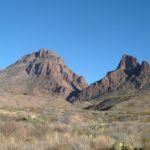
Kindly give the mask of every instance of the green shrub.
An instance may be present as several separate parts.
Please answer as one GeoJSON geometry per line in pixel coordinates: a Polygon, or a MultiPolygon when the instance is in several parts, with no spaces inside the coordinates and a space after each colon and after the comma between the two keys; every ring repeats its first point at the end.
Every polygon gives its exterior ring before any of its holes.
{"type": "Polygon", "coordinates": [[[117,142],[113,145],[112,150],[134,150],[134,149],[131,143],[117,142]]]}

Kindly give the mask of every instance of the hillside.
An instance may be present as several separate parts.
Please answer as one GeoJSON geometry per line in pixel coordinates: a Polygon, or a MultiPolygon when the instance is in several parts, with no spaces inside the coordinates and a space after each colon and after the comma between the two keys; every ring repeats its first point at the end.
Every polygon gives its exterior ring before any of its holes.
{"type": "Polygon", "coordinates": [[[44,94],[55,95],[59,95],[65,98],[66,97],[71,93],[75,91],[80,91],[84,88],[87,87],[87,84],[82,76],[79,76],[69,69],[64,63],[63,59],[61,59],[58,55],[51,51],[47,49],[41,49],[37,52],[35,52],[31,54],[29,54],[23,57],[15,63],[4,70],[0,72],[0,90],[2,90],[14,93],[31,94],[44,94]]]}
{"type": "Polygon", "coordinates": [[[107,73],[107,74],[104,78],[100,80],[95,82],[84,89],[80,92],[76,93],[75,97],[74,95],[73,95],[69,97],[70,102],[71,101],[78,100],[87,100],[97,98],[103,95],[109,94],[114,92],[119,94],[123,94],[128,93],[128,94],[139,91],[141,89],[150,85],[150,65],[148,62],[144,61],[140,64],[136,58],[132,56],[127,55],[123,55],[123,56],[116,70],[107,73]]]}

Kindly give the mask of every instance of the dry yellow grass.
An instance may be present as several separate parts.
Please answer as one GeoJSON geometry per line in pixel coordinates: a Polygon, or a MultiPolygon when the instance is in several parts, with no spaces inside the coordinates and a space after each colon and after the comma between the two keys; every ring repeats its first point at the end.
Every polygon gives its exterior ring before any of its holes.
{"type": "Polygon", "coordinates": [[[72,105],[68,103],[62,99],[58,97],[40,96],[22,95],[18,95],[7,93],[1,93],[0,96],[0,150],[109,150],[116,141],[121,141],[132,142],[135,147],[144,147],[144,150],[149,150],[149,141],[147,131],[149,131],[149,123],[147,122],[130,121],[122,122],[118,120],[112,121],[114,116],[115,116],[115,112],[101,112],[89,110],[83,110],[82,107],[83,105],[76,104],[72,105]]]}

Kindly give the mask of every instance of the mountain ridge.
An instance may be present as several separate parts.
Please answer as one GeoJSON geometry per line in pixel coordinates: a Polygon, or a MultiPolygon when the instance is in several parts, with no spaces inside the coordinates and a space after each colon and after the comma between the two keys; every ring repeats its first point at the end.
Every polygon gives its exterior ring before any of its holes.
{"type": "Polygon", "coordinates": [[[83,76],[80,76],[75,73],[65,65],[64,60],[51,50],[42,48],[38,51],[24,56],[13,64],[9,66],[5,69],[0,71],[0,89],[12,92],[19,92],[29,94],[46,94],[62,96],[70,102],[77,100],[84,100],[93,99],[100,96],[116,91],[119,93],[138,90],[145,86],[150,85],[150,65],[148,62],[144,61],[140,64],[137,59],[137,58],[124,53],[116,69],[107,73],[105,77],[89,85],[86,82],[83,76]]]}
{"type": "Polygon", "coordinates": [[[122,57],[121,61],[119,63],[118,67],[113,71],[108,72],[105,77],[91,84],[80,92],[70,96],[68,99],[71,101],[78,100],[83,100],[93,99],[105,94],[107,94],[115,91],[124,92],[132,91],[140,89],[147,85],[150,85],[150,65],[148,62],[144,61],[140,64],[136,58],[132,56],[124,54],[122,57]]]}

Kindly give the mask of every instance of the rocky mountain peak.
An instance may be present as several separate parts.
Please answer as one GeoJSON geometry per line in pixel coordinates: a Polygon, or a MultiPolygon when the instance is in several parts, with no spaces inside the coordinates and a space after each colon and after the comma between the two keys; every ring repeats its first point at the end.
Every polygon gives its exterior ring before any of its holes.
{"type": "MultiPolygon", "coordinates": [[[[24,73],[24,74],[27,78],[25,85],[30,82],[30,87],[32,87],[31,91],[38,92],[55,94],[60,95],[64,95],[62,96],[66,97],[71,93],[75,91],[80,91],[88,86],[83,77],[78,75],[71,70],[65,65],[64,60],[51,50],[45,49],[43,49],[43,48],[38,51],[31,54],[26,55],[19,60],[13,65],[8,68],[12,70],[13,70],[18,67],[22,67],[23,68],[17,70],[24,73]]],[[[19,72],[15,75],[18,76],[19,72]]],[[[20,74],[21,78],[22,74],[20,74]]],[[[17,85],[18,81],[16,81],[17,85]]],[[[13,77],[16,78],[18,77],[13,77]]]]}
{"type": "Polygon", "coordinates": [[[32,63],[36,61],[44,60],[48,62],[48,61],[52,63],[55,63],[64,64],[63,58],[62,60],[57,54],[52,51],[48,49],[43,48],[38,51],[31,54],[29,54],[25,56],[18,61],[16,62],[19,63],[23,63],[21,62],[26,63],[32,63]]]}
{"type": "Polygon", "coordinates": [[[37,52],[35,53],[36,57],[43,58],[53,58],[51,57],[55,58],[59,58],[59,56],[55,53],[52,51],[48,49],[43,48],[41,49],[37,52]]]}
{"type": "MultiPolygon", "coordinates": [[[[128,55],[124,54],[116,70],[107,73],[107,74],[104,78],[92,84],[85,89],[79,93],[77,95],[75,99],[80,99],[78,100],[87,99],[92,99],[111,92],[115,91],[119,91],[119,88],[120,90],[125,92],[131,90],[131,91],[140,88],[140,89],[144,87],[145,86],[150,85],[150,64],[147,63],[149,62],[143,61],[142,64],[139,64],[137,59],[135,57],[128,55]]],[[[73,99],[74,98],[70,98],[71,102],[73,99]]]]}
{"type": "Polygon", "coordinates": [[[138,66],[139,66],[138,60],[134,57],[129,55],[124,54],[122,57],[122,58],[117,68],[118,69],[127,70],[131,70],[137,67],[138,66]]]}
{"type": "Polygon", "coordinates": [[[28,65],[26,69],[27,73],[31,75],[36,75],[40,76],[40,75],[44,76],[48,76],[52,75],[58,78],[59,77],[64,73],[64,69],[66,73],[67,71],[68,77],[70,73],[73,77],[73,72],[66,67],[64,63],[64,60],[61,58],[55,53],[47,49],[41,49],[37,52],[33,53],[30,55],[28,55],[23,58],[23,62],[27,63],[28,65]]]}

